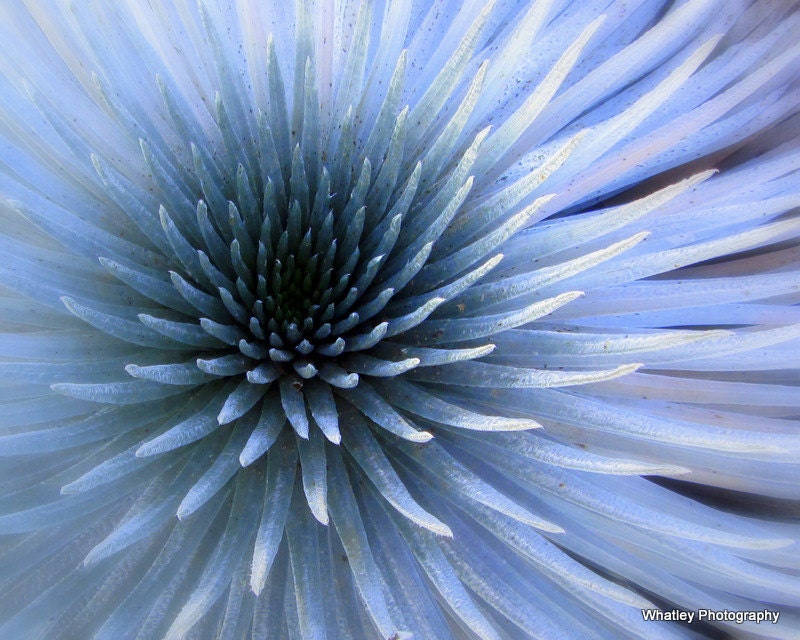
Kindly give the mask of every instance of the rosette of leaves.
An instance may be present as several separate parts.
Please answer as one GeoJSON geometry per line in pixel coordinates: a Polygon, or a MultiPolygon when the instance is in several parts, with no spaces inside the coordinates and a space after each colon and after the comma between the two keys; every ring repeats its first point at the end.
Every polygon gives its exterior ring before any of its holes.
{"type": "Polygon", "coordinates": [[[0,57],[1,351],[0,635],[9,638],[543,638],[678,637],[715,630],[644,621],[641,609],[661,607],[781,610],[777,625],[734,625],[734,631],[788,639],[798,632],[797,526],[786,517],[798,496],[798,219],[798,12],[769,2],[299,2],[293,7],[261,2],[40,2],[8,2],[0,8],[5,51],[0,57]]]}

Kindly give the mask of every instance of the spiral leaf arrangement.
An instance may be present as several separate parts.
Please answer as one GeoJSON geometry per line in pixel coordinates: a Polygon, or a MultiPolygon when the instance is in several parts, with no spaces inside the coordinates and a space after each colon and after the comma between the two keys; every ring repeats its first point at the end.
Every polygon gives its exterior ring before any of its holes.
{"type": "Polygon", "coordinates": [[[3,193],[0,366],[7,423],[0,434],[0,535],[0,636],[12,638],[484,638],[685,637],[686,628],[644,620],[641,610],[661,606],[781,610],[781,625],[747,627],[751,633],[789,638],[799,627],[798,525],[703,505],[679,479],[782,501],[797,498],[799,392],[790,360],[800,345],[797,277],[797,127],[800,13],[761,2],[613,2],[601,12],[593,3],[448,3],[299,2],[293,11],[262,3],[80,3],[2,8],[23,63],[3,62],[0,185],[3,193]]]}

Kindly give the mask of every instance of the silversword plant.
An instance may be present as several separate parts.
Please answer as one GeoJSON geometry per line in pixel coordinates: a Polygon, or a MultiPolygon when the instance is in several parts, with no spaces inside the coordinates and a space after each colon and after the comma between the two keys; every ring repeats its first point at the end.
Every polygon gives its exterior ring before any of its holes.
{"type": "Polygon", "coordinates": [[[680,638],[729,632],[795,639],[800,631],[800,573],[796,500],[800,497],[800,289],[800,115],[800,14],[790,3],[761,0],[298,0],[293,6],[274,0],[10,0],[0,4],[0,320],[0,637],[10,639],[383,640],[680,638]],[[779,610],[779,624],[714,622],[692,627],[643,619],[642,610],[779,610]]]}

